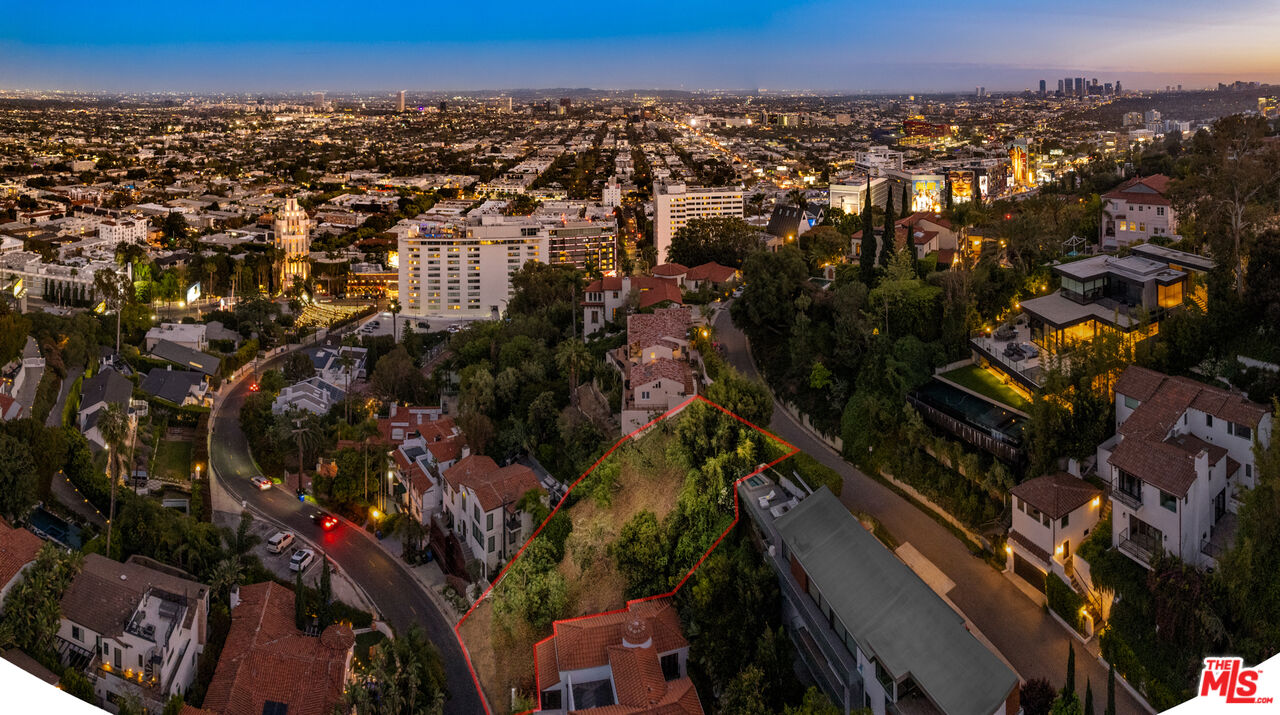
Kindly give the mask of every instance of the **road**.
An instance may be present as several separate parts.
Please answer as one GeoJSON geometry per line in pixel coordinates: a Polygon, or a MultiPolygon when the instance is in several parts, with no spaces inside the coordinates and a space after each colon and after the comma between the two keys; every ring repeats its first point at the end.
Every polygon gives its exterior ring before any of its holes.
{"type": "MultiPolygon", "coordinates": [[[[841,500],[851,510],[870,513],[901,543],[910,543],[956,585],[946,595],[1011,663],[1023,679],[1043,678],[1060,689],[1065,675],[1068,642],[1076,648],[1076,686],[1083,700],[1086,678],[1093,683],[1096,711],[1100,713],[1105,705],[1107,670],[1056,622],[1006,578],[987,563],[973,556],[960,540],[925,513],[881,483],[866,476],[814,436],[776,402],[769,429],[843,476],[841,500]]],[[[745,335],[733,325],[727,310],[720,310],[715,320],[716,338],[724,346],[727,360],[741,373],[759,379],[745,335]]],[[[1116,684],[1117,711],[1123,714],[1148,712],[1126,689],[1116,684]]]]}
{"type": "Polygon", "coordinates": [[[46,419],[46,426],[53,428],[61,427],[64,407],[75,382],[84,372],[84,368],[76,367],[68,371],[61,384],[58,396],[46,419]]]}
{"type": "Polygon", "coordinates": [[[288,489],[257,490],[248,480],[255,472],[248,443],[239,423],[238,414],[248,393],[247,382],[242,379],[224,398],[211,419],[210,461],[211,473],[230,494],[319,545],[332,561],[367,593],[383,619],[400,633],[414,624],[420,625],[442,656],[450,695],[445,712],[471,715],[484,712],[467,665],[450,623],[438,611],[421,585],[399,561],[374,544],[368,535],[345,521],[333,532],[323,533],[308,517],[315,507],[298,501],[288,489]]]}

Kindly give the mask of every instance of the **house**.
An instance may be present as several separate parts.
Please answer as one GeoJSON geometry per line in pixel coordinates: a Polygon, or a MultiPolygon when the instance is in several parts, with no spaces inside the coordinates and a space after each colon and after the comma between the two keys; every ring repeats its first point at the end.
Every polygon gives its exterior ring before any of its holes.
{"type": "Polygon", "coordinates": [[[221,361],[219,357],[176,343],[166,340],[159,340],[150,350],[151,356],[174,364],[184,368],[198,371],[206,375],[212,376],[218,374],[221,361]]]}
{"type": "Polygon", "coordinates": [[[311,360],[317,375],[330,384],[346,386],[351,381],[363,379],[366,377],[366,363],[368,350],[366,348],[350,346],[342,346],[338,348],[320,347],[308,351],[308,356],[311,360]],[[349,367],[344,367],[343,362],[345,356],[349,361],[349,367]]]}
{"type": "Polygon", "coordinates": [[[807,206],[803,209],[794,205],[780,204],[774,208],[769,218],[766,231],[769,235],[783,239],[795,239],[823,221],[827,208],[817,204],[807,206]]]}
{"type": "Polygon", "coordinates": [[[149,395],[179,406],[196,406],[211,407],[212,403],[207,376],[197,371],[173,370],[169,366],[165,369],[153,368],[141,382],[140,389],[149,395]]]}
{"type": "Polygon", "coordinates": [[[574,713],[609,715],[701,715],[703,710],[687,669],[689,643],[682,633],[678,614],[668,598],[630,602],[625,610],[553,623],[553,635],[535,645],[535,669],[541,712],[551,715],[574,713]]]}
{"type": "Polygon", "coordinates": [[[1007,548],[1007,567],[1043,593],[1046,575],[1052,572],[1079,592],[1092,588],[1091,579],[1077,577],[1075,551],[1096,525],[1102,514],[1102,491],[1083,479],[1064,472],[1057,472],[1024,481],[1011,489],[1013,513],[1007,548]]]}
{"type": "Polygon", "coordinates": [[[12,587],[21,580],[23,571],[35,560],[37,553],[43,544],[42,540],[29,530],[14,528],[0,518],[0,610],[2,610],[4,601],[12,587]]]}
{"type": "Polygon", "coordinates": [[[680,269],[677,277],[637,276],[606,277],[590,282],[584,290],[583,311],[583,331],[588,335],[602,329],[606,323],[613,322],[618,318],[618,311],[634,300],[634,308],[645,308],[664,303],[683,304],[679,278],[686,274],[688,270],[678,264],[665,264],[680,269]]]}
{"type": "MultiPolygon", "coordinates": [[[[413,435],[431,427],[442,418],[443,412],[440,407],[404,406],[393,403],[389,409],[389,416],[377,420],[379,431],[387,444],[399,444],[413,435]]],[[[453,426],[453,421],[449,418],[448,425],[453,426]]],[[[440,426],[443,430],[443,421],[440,426]]]]}
{"type": "Polygon", "coordinates": [[[623,373],[624,389],[620,419],[623,434],[628,433],[645,425],[658,415],[676,407],[698,392],[690,360],[693,355],[688,336],[692,321],[689,308],[659,308],[651,313],[634,314],[627,317],[628,344],[610,354],[611,361],[623,373]]]}
{"type": "Polygon", "coordinates": [[[158,712],[170,696],[183,694],[192,683],[206,640],[206,622],[209,606],[209,587],[191,580],[185,573],[136,555],[123,564],[93,553],[85,555],[83,566],[61,598],[61,617],[56,646],[64,665],[84,670],[94,685],[96,695],[111,704],[124,697],[138,696],[151,708],[158,712]]]}
{"type": "Polygon", "coordinates": [[[1173,377],[1132,365],[1121,374],[1115,389],[1117,435],[1098,447],[1098,465],[1112,487],[1113,545],[1138,563],[1149,567],[1152,557],[1161,550],[1199,567],[1212,567],[1224,549],[1234,542],[1237,512],[1245,491],[1253,487],[1258,474],[1252,449],[1256,443],[1265,447],[1270,443],[1273,419],[1268,407],[1249,401],[1237,393],[1182,377],[1173,377]]]}
{"type": "Polygon", "coordinates": [[[424,524],[440,513],[442,506],[442,473],[471,453],[463,435],[451,417],[442,417],[435,420],[419,422],[413,428],[396,426],[396,406],[392,406],[392,417],[379,420],[381,426],[384,420],[390,422],[389,429],[397,446],[392,452],[392,471],[397,481],[396,492],[407,511],[424,524]]]}
{"type": "Polygon", "coordinates": [[[693,290],[699,290],[707,285],[714,290],[720,290],[740,278],[740,272],[736,269],[713,262],[709,262],[689,269],[683,279],[683,284],[686,289],[693,290]]]}
{"type": "Polygon", "coordinates": [[[343,389],[316,376],[306,379],[282,389],[272,404],[272,413],[280,414],[295,410],[304,410],[319,415],[327,414],[333,406],[345,398],[346,393],[343,389]]]}
{"type": "Polygon", "coordinates": [[[1168,176],[1159,174],[1147,177],[1136,177],[1125,182],[1115,189],[1101,196],[1103,216],[1100,225],[1100,245],[1105,250],[1113,250],[1136,243],[1145,242],[1156,236],[1174,236],[1176,225],[1176,213],[1171,201],[1166,195],[1171,180],[1168,176]]]}
{"type": "Polygon", "coordinates": [[[444,484],[442,495],[447,524],[475,558],[484,563],[488,574],[500,563],[513,557],[534,527],[531,516],[516,505],[528,491],[541,489],[538,479],[531,469],[521,464],[514,464],[500,468],[490,457],[470,454],[442,472],[444,484]]]}
{"type": "Polygon", "coordinates": [[[349,625],[332,623],[316,637],[306,635],[295,627],[295,594],[274,581],[241,586],[232,596],[231,624],[203,704],[203,710],[221,715],[261,715],[265,713],[296,715],[330,715],[340,703],[351,674],[355,637],[349,625]]]}
{"type": "Polygon", "coordinates": [[[123,408],[128,408],[134,383],[109,366],[101,370],[94,376],[83,381],[81,389],[80,407],[77,417],[77,426],[93,445],[100,449],[105,448],[105,443],[96,427],[103,410],[110,404],[118,405],[123,408]]]}
{"type": "Polygon", "coordinates": [[[914,248],[918,259],[932,252],[945,250],[956,251],[959,247],[960,234],[950,221],[933,212],[916,212],[895,221],[895,227],[905,229],[907,233],[907,244],[914,248]]]}
{"type": "Polygon", "coordinates": [[[38,388],[43,376],[46,364],[38,345],[34,338],[27,336],[20,358],[5,366],[0,377],[0,416],[0,420],[6,421],[30,415],[38,388]]]}
{"type": "Polygon", "coordinates": [[[754,535],[765,547],[766,558],[778,577],[782,597],[784,626],[795,643],[799,663],[842,713],[868,708],[875,715],[912,712],[945,713],[952,715],[1015,715],[1020,712],[1020,677],[969,632],[964,618],[873,536],[825,486],[810,495],[763,477],[737,485],[754,525],[754,535]]]}
{"type": "Polygon", "coordinates": [[[179,345],[195,351],[202,351],[207,349],[208,345],[206,332],[207,328],[205,324],[163,323],[149,329],[145,337],[145,346],[147,351],[152,351],[162,340],[179,345]]]}

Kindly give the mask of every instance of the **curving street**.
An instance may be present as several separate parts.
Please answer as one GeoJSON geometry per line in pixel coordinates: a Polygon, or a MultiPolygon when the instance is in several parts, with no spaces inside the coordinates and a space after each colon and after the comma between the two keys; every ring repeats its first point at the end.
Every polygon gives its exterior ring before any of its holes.
{"type": "MultiPolygon", "coordinates": [[[[256,472],[247,440],[240,426],[238,416],[248,392],[247,382],[243,379],[225,393],[210,419],[210,473],[231,495],[319,545],[323,551],[346,575],[363,589],[383,619],[399,632],[418,623],[441,654],[450,694],[445,712],[470,715],[484,711],[451,625],[437,609],[421,585],[399,561],[374,543],[371,536],[345,521],[332,532],[322,532],[308,517],[314,506],[300,503],[288,489],[257,490],[248,480],[256,472]]],[[[263,369],[282,358],[263,364],[263,369]]]]}

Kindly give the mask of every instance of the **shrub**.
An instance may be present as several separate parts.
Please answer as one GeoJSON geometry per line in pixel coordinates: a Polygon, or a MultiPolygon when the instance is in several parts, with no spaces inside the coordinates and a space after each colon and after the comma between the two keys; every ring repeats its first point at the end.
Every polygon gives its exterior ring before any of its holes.
{"type": "Polygon", "coordinates": [[[1082,632],[1080,611],[1083,605],[1083,599],[1054,573],[1048,573],[1044,584],[1049,607],[1077,631],[1082,632]]]}
{"type": "Polygon", "coordinates": [[[787,461],[779,465],[779,469],[784,469],[788,466],[798,472],[801,477],[812,489],[816,490],[825,484],[835,496],[839,496],[842,490],[843,480],[842,476],[833,469],[819,462],[807,453],[799,452],[787,461]]]}

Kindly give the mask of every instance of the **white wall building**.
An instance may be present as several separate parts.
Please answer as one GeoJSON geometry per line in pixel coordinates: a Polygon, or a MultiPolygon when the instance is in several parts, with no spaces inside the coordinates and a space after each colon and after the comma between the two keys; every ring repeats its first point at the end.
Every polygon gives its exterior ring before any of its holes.
{"type": "Polygon", "coordinates": [[[285,286],[292,281],[293,276],[309,276],[309,265],[306,260],[310,252],[310,233],[311,221],[306,212],[298,203],[294,197],[286,199],[283,207],[276,211],[274,222],[274,245],[283,255],[282,271],[285,286]]]}
{"type": "Polygon", "coordinates": [[[437,233],[401,237],[398,242],[399,270],[399,294],[404,316],[420,317],[489,318],[504,314],[511,291],[510,276],[528,261],[546,261],[549,237],[536,221],[506,222],[507,217],[486,215],[468,220],[461,234],[437,233]]]}
{"type": "Polygon", "coordinates": [[[104,241],[112,244],[127,243],[134,243],[141,244],[146,242],[149,230],[149,223],[143,219],[127,218],[106,219],[98,224],[98,235],[104,241]]]}
{"type": "Polygon", "coordinates": [[[654,242],[657,253],[657,263],[667,262],[667,252],[674,234],[692,219],[719,216],[743,217],[743,190],[739,187],[715,187],[709,188],[691,187],[684,184],[664,184],[655,182],[654,189],[655,212],[654,217],[654,242]]]}
{"type": "Polygon", "coordinates": [[[616,207],[621,205],[622,201],[622,188],[616,176],[609,179],[602,191],[602,205],[609,207],[616,207]]]}
{"type": "Polygon", "coordinates": [[[1130,180],[1116,189],[1103,195],[1103,216],[1100,225],[1100,242],[1103,250],[1111,250],[1137,243],[1145,242],[1156,236],[1173,236],[1176,228],[1176,213],[1171,201],[1164,195],[1170,179],[1162,174],[1130,180]]]}

